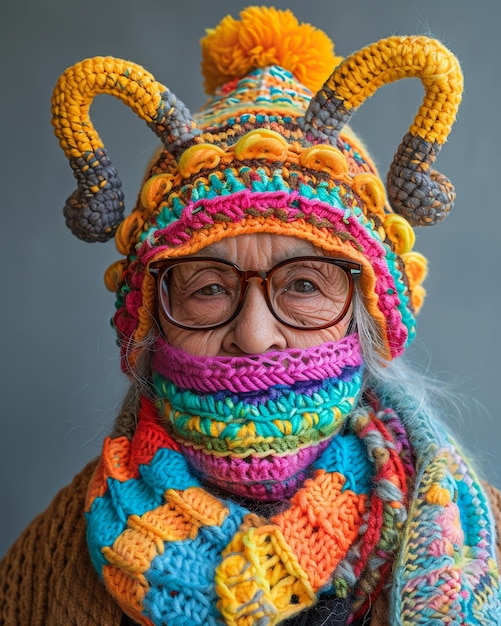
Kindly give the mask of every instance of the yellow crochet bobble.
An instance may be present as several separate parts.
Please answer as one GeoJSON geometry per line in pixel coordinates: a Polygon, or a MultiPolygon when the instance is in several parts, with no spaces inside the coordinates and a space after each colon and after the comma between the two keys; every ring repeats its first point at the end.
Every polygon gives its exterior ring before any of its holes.
{"type": "Polygon", "coordinates": [[[406,273],[408,277],[411,289],[423,282],[427,274],[427,259],[421,254],[417,252],[409,252],[411,251],[400,254],[404,262],[406,273]]]}
{"type": "Polygon", "coordinates": [[[346,174],[348,171],[348,165],[341,151],[333,146],[326,145],[312,147],[305,150],[300,154],[299,161],[302,167],[314,169],[320,171],[324,171],[334,177],[346,174]]]}
{"type": "Polygon", "coordinates": [[[401,216],[396,214],[389,214],[385,216],[384,224],[384,228],[387,235],[394,245],[395,252],[400,255],[411,251],[415,242],[415,233],[407,220],[401,216]]]}
{"type": "Polygon", "coordinates": [[[366,205],[367,209],[379,217],[383,222],[386,218],[385,209],[386,195],[384,185],[378,177],[370,173],[366,172],[358,174],[353,177],[352,184],[353,190],[359,195],[366,205]]]}
{"type": "Polygon", "coordinates": [[[283,161],[287,159],[288,147],[287,141],[280,135],[273,131],[266,129],[257,129],[249,132],[238,140],[235,146],[235,155],[238,160],[251,159],[265,159],[271,161],[283,161]]]}
{"type": "Polygon", "coordinates": [[[421,309],[426,295],[426,291],[422,285],[416,285],[412,291],[411,296],[411,305],[415,314],[417,315],[421,309]]]}
{"type": "Polygon", "coordinates": [[[165,194],[166,194],[171,190],[173,182],[173,178],[170,174],[162,173],[150,177],[144,184],[141,193],[140,198],[142,206],[148,211],[154,211],[165,194]]]}
{"type": "Polygon", "coordinates": [[[121,222],[115,235],[115,244],[117,249],[120,254],[127,255],[131,253],[139,239],[140,235],[143,230],[148,218],[148,213],[143,210],[135,210],[121,222]]]}
{"type": "Polygon", "coordinates": [[[406,273],[409,281],[409,285],[411,292],[411,304],[415,314],[419,313],[425,298],[426,292],[421,283],[425,280],[427,273],[427,259],[421,254],[414,251],[410,251],[401,254],[401,257],[404,262],[406,273]]]}
{"type": "Polygon", "coordinates": [[[198,173],[204,168],[215,169],[219,164],[225,153],[220,147],[209,144],[201,144],[189,147],[182,155],[178,164],[178,169],[183,178],[187,178],[191,175],[198,173]]]}
{"type": "Polygon", "coordinates": [[[442,506],[448,505],[451,501],[451,495],[448,489],[444,488],[437,482],[433,482],[426,494],[426,501],[431,504],[436,504],[442,506]]]}
{"type": "Polygon", "coordinates": [[[290,10],[278,10],[272,7],[248,7],[240,13],[240,20],[236,20],[228,15],[213,29],[208,29],[205,37],[201,40],[202,54],[202,71],[205,91],[209,94],[213,94],[216,88],[234,79],[242,78],[254,69],[277,65],[291,72],[299,82],[313,91],[318,91],[334,69],[342,59],[334,55],[334,44],[324,32],[306,23],[300,24],[290,10]]]}
{"type": "Polygon", "coordinates": [[[105,286],[109,291],[114,292],[118,289],[123,277],[124,272],[126,271],[127,263],[128,262],[124,259],[115,262],[109,266],[105,273],[104,278],[105,286]]]}

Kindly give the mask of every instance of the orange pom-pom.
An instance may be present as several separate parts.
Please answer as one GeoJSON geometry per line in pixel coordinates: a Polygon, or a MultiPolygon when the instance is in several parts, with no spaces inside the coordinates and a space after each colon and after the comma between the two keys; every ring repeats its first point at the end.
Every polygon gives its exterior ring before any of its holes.
{"type": "Polygon", "coordinates": [[[342,59],[334,55],[334,45],[328,36],[322,31],[306,23],[300,24],[290,10],[278,10],[272,7],[249,7],[240,13],[240,22],[227,15],[215,29],[207,29],[207,35],[201,40],[202,52],[202,69],[205,91],[209,94],[213,94],[216,88],[234,79],[242,78],[254,69],[274,65],[278,65],[291,72],[299,82],[313,91],[317,92],[342,59]]]}

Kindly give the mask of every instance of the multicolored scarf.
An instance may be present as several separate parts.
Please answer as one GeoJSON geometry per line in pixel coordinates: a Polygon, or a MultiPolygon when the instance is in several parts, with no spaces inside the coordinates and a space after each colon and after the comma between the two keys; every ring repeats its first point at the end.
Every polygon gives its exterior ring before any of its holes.
{"type": "Polygon", "coordinates": [[[363,614],[393,573],[392,624],[431,623],[448,615],[455,624],[494,624],[499,608],[491,520],[478,484],[453,447],[435,427],[419,436],[410,433],[392,409],[377,410],[376,403],[360,407],[362,364],[357,336],[349,336],[338,342],[303,351],[293,350],[242,359],[195,358],[159,342],[153,361],[157,405],[143,398],[136,432],[131,439],[120,437],[105,440],[101,461],[89,489],[87,506],[88,542],[94,566],[118,604],[139,624],[269,625],[281,623],[328,595],[350,600],[347,624],[363,614]],[[246,505],[240,496],[272,505],[273,513],[265,517],[246,505]],[[408,511],[408,487],[415,483],[415,496],[408,511]],[[424,452],[418,460],[415,476],[413,452],[424,452]]]}

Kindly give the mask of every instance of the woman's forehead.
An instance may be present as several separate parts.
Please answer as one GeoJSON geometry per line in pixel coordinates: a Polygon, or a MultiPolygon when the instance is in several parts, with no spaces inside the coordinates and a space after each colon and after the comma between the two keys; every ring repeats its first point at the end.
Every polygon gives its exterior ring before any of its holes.
{"type": "Polygon", "coordinates": [[[231,257],[240,252],[259,254],[266,256],[271,256],[280,260],[290,257],[304,255],[320,254],[323,253],[310,242],[293,236],[281,235],[270,233],[251,233],[223,239],[215,243],[209,245],[199,250],[195,256],[216,256],[225,259],[231,257]]]}

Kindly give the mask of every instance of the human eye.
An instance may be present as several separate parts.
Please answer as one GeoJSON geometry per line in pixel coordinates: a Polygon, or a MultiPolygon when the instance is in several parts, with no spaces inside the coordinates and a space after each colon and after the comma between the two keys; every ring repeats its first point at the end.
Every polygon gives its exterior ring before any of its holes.
{"type": "Polygon", "coordinates": [[[283,266],[273,275],[272,290],[274,297],[285,306],[315,306],[315,302],[322,307],[324,301],[340,301],[345,299],[348,286],[348,280],[344,271],[339,266],[322,261],[305,261],[291,262],[283,266]]]}
{"type": "Polygon", "coordinates": [[[293,264],[285,267],[282,272],[278,272],[275,278],[275,288],[278,293],[291,296],[298,295],[311,295],[316,293],[321,290],[325,282],[325,278],[318,268],[299,264],[293,264]]]}
{"type": "Polygon", "coordinates": [[[200,297],[202,298],[231,296],[235,289],[235,281],[233,277],[233,272],[224,268],[214,267],[208,267],[206,268],[199,268],[190,275],[185,277],[184,286],[186,297],[200,297]]]}
{"type": "Polygon", "coordinates": [[[239,281],[232,268],[216,261],[196,261],[177,265],[171,270],[166,288],[163,295],[163,304],[169,316],[175,321],[194,326],[208,326],[219,323],[230,315],[238,302],[239,290],[239,281]]]}
{"type": "Polygon", "coordinates": [[[287,263],[279,267],[273,274],[270,292],[270,298],[273,306],[280,319],[299,327],[310,327],[321,326],[337,317],[345,304],[348,293],[349,283],[346,273],[338,266],[323,260],[309,260],[305,259],[287,263]]]}
{"type": "Polygon", "coordinates": [[[215,296],[220,295],[226,293],[226,290],[223,285],[216,283],[209,283],[211,284],[206,284],[195,291],[193,295],[210,296],[215,296]]]}
{"type": "Polygon", "coordinates": [[[295,278],[283,287],[283,292],[302,293],[311,293],[315,292],[318,288],[316,284],[313,280],[306,278],[295,278]]]}

